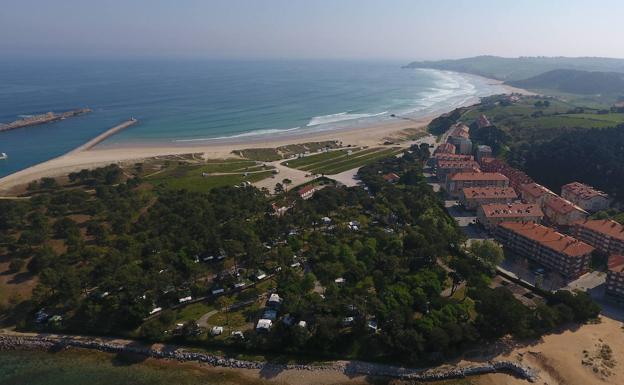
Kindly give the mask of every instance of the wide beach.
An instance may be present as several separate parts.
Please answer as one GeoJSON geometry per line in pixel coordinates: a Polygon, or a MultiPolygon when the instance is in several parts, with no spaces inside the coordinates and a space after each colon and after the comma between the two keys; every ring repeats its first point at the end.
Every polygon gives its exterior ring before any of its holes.
{"type": "MultiPolygon", "coordinates": [[[[423,116],[399,116],[363,125],[346,126],[342,124],[333,129],[316,130],[308,129],[226,138],[201,140],[157,142],[148,141],[143,143],[139,141],[112,143],[105,141],[94,146],[81,145],[64,154],[0,178],[0,194],[10,194],[15,187],[43,177],[56,177],[86,168],[93,168],[115,163],[139,162],[146,159],[161,156],[194,153],[201,153],[205,159],[223,159],[237,157],[231,151],[253,148],[272,148],[292,144],[323,141],[339,141],[345,146],[371,146],[380,145],[387,141],[401,141],[411,134],[420,132],[425,133],[427,124],[435,117],[446,111],[438,110],[423,116]]],[[[507,93],[531,94],[525,90],[507,86],[497,80],[478,77],[481,82],[497,87],[507,93]]],[[[479,102],[479,97],[472,97],[455,106],[466,106],[479,102]]],[[[117,135],[116,126],[98,136],[110,137],[109,133],[117,135]]]]}
{"type": "Polygon", "coordinates": [[[61,156],[17,172],[0,179],[0,190],[5,192],[16,186],[44,177],[54,177],[64,175],[85,168],[93,168],[113,163],[128,162],[138,162],[145,159],[160,156],[193,153],[202,153],[206,159],[222,159],[236,157],[231,151],[252,148],[273,148],[285,145],[309,142],[336,140],[344,145],[363,146],[370,146],[382,144],[386,140],[398,140],[404,130],[419,129],[423,131],[434,116],[430,116],[416,120],[409,120],[398,118],[392,122],[361,128],[342,129],[335,131],[311,132],[303,134],[284,134],[273,136],[265,136],[241,138],[237,140],[197,142],[181,142],[159,145],[122,145],[107,147],[96,147],[82,151],[73,151],[61,156]]]}

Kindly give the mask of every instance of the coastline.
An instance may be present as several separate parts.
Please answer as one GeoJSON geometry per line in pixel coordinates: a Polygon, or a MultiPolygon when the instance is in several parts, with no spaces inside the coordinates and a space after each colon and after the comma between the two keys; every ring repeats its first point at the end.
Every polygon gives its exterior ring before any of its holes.
{"type": "MultiPolygon", "coordinates": [[[[323,362],[317,365],[293,365],[287,368],[275,364],[251,361],[249,365],[233,365],[238,360],[205,354],[214,359],[217,365],[197,359],[180,360],[176,357],[159,358],[143,356],[155,365],[190,370],[203,370],[210,374],[229,373],[255,384],[259,380],[267,384],[312,385],[326,385],[379,383],[371,380],[376,377],[369,369],[381,370],[398,369],[403,375],[429,373],[450,373],[458,368],[483,367],[492,362],[510,362],[523,368],[530,368],[535,376],[535,383],[582,385],[599,383],[619,384],[624,382],[624,366],[621,362],[624,355],[624,340],[622,336],[622,323],[601,315],[598,322],[565,329],[538,339],[519,342],[507,341],[477,347],[457,359],[434,368],[408,369],[390,365],[359,363],[364,366],[349,366],[350,361],[323,362]],[[610,346],[616,365],[609,368],[608,374],[593,370],[593,366],[587,364],[587,354],[597,357],[605,343],[610,346]],[[348,367],[360,373],[344,371],[348,367]]],[[[162,351],[169,355],[173,352],[185,352],[181,346],[158,344],[146,344],[109,337],[86,337],[14,332],[0,329],[0,341],[19,342],[10,338],[25,339],[16,345],[0,345],[0,349],[9,352],[17,350],[34,351],[59,351],[49,346],[65,348],[81,353],[94,351],[116,353],[112,350],[87,346],[82,348],[74,344],[56,345],[57,341],[80,341],[87,344],[97,341],[104,344],[111,344],[111,348],[129,343],[130,348],[162,351]],[[53,340],[41,344],[37,341],[53,340]]],[[[498,371],[493,373],[470,376],[471,383],[482,385],[526,385],[530,381],[498,371]]],[[[409,377],[402,379],[412,384],[418,379],[409,377]]],[[[595,358],[594,365],[602,365],[602,358],[595,358]]],[[[467,383],[459,380],[461,384],[467,383]]],[[[447,384],[454,382],[441,382],[447,384]]]]}
{"type": "MultiPolygon", "coordinates": [[[[100,167],[113,163],[140,162],[146,159],[162,156],[177,155],[191,153],[201,153],[205,159],[214,159],[237,158],[231,151],[253,148],[273,148],[293,144],[321,141],[339,141],[344,145],[361,146],[373,146],[380,145],[387,140],[399,140],[402,131],[410,129],[426,131],[426,127],[432,119],[451,110],[439,110],[420,117],[396,117],[388,121],[375,123],[365,126],[348,127],[331,130],[316,131],[305,129],[300,132],[279,133],[267,135],[249,136],[181,142],[149,143],[133,143],[109,145],[102,145],[100,137],[105,134],[104,139],[108,138],[111,131],[116,132],[114,127],[86,143],[64,154],[0,178],[0,193],[8,193],[14,188],[44,177],[57,177],[86,168],[100,167]],[[88,145],[95,142],[93,146],[88,145]]],[[[498,85],[505,89],[507,94],[516,93],[531,95],[529,91],[519,89],[502,84],[499,80],[484,78],[476,75],[466,74],[470,76],[485,79],[489,84],[498,85]]],[[[480,99],[475,96],[452,108],[466,107],[478,103],[480,99]]]]}
{"type": "Polygon", "coordinates": [[[425,129],[426,125],[436,116],[432,115],[416,120],[406,120],[399,118],[392,121],[361,128],[347,128],[339,130],[330,130],[318,132],[294,133],[290,135],[285,135],[238,138],[232,141],[217,141],[199,144],[195,143],[165,143],[156,145],[150,144],[107,147],[95,147],[80,151],[80,147],[60,156],[16,172],[0,179],[0,192],[8,192],[13,188],[44,177],[57,177],[86,168],[92,168],[104,166],[112,163],[137,162],[159,156],[177,155],[191,153],[202,153],[205,159],[214,159],[237,158],[231,151],[252,148],[272,148],[299,143],[337,140],[345,145],[362,146],[373,146],[381,144],[387,139],[395,138],[405,129],[425,129]]]}
{"type": "Polygon", "coordinates": [[[487,374],[502,374],[531,382],[535,381],[538,377],[537,373],[525,365],[507,360],[487,360],[479,362],[462,361],[455,364],[447,364],[430,368],[411,368],[386,364],[357,361],[340,360],[311,364],[278,363],[227,358],[207,353],[187,350],[180,346],[167,344],[153,344],[147,345],[137,341],[114,338],[7,332],[1,332],[0,337],[0,351],[28,350],[41,351],[60,351],[68,349],[120,354],[131,354],[157,360],[162,363],[173,362],[194,364],[206,367],[232,370],[258,377],[265,373],[285,375],[291,379],[286,382],[295,385],[308,384],[310,380],[317,382],[320,377],[326,378],[324,384],[342,383],[346,380],[358,378],[364,380],[368,378],[381,378],[414,381],[434,381],[458,379],[487,374]]]}

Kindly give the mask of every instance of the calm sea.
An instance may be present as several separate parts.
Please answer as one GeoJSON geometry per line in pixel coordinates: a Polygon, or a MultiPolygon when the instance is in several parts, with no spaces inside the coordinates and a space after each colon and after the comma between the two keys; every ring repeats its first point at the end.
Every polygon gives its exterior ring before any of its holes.
{"type": "Polygon", "coordinates": [[[144,362],[140,357],[120,357],[115,355],[96,352],[82,351],[66,351],[54,353],[50,353],[35,351],[2,351],[0,355],[0,385],[157,385],[259,385],[260,381],[249,379],[233,373],[221,373],[175,362],[149,360],[144,362]]]}
{"type": "Polygon", "coordinates": [[[392,113],[417,117],[448,110],[473,98],[502,92],[502,88],[476,77],[432,70],[401,69],[401,63],[326,61],[285,61],[275,62],[186,60],[56,60],[20,62],[0,61],[0,122],[9,122],[28,115],[86,107],[92,108],[94,113],[46,125],[36,126],[0,133],[0,152],[7,152],[10,159],[0,161],[0,177],[62,154],[130,117],[137,117],[141,123],[103,142],[101,147],[132,143],[186,143],[197,144],[261,135],[283,135],[294,132],[328,130],[367,125],[389,119],[392,113]]]}

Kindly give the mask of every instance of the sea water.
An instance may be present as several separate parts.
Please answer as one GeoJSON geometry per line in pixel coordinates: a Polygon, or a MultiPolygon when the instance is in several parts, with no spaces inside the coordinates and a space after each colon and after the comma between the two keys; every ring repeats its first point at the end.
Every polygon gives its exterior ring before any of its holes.
{"type": "Polygon", "coordinates": [[[202,59],[76,59],[48,60],[0,61],[0,123],[7,123],[25,116],[51,111],[58,112],[85,107],[93,109],[93,113],[49,124],[28,127],[0,133],[0,151],[9,154],[8,160],[0,160],[0,177],[65,153],[130,117],[139,118],[139,123],[104,141],[99,146],[147,145],[164,143],[173,145],[198,144],[319,131],[334,130],[370,125],[392,119],[392,114],[417,118],[451,109],[479,97],[503,92],[502,87],[475,76],[432,70],[404,69],[396,62],[310,61],[222,61],[202,59]]]}

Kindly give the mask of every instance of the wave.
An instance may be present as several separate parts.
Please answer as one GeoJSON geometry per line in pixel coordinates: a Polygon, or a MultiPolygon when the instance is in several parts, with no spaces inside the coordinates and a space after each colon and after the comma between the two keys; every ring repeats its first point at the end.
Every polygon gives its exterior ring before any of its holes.
{"type": "Polygon", "coordinates": [[[347,112],[343,112],[335,114],[325,115],[313,117],[307,125],[309,127],[323,124],[334,123],[349,120],[368,118],[379,116],[389,113],[385,110],[384,112],[372,114],[361,113],[357,114],[352,114],[347,112]]]}
{"type": "Polygon", "coordinates": [[[210,140],[231,139],[243,137],[258,136],[272,134],[279,134],[292,131],[298,130],[302,127],[292,127],[294,128],[282,129],[266,129],[247,132],[232,135],[216,137],[201,138],[185,139],[179,139],[173,141],[175,142],[185,142],[206,141],[210,140]]]}

